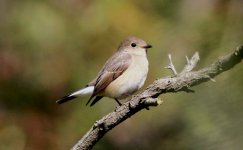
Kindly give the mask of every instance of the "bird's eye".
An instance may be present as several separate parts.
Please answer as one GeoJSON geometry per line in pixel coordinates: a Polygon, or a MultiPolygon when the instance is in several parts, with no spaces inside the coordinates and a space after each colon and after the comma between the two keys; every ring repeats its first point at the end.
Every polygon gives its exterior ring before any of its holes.
{"type": "Polygon", "coordinates": [[[132,47],[136,47],[137,46],[136,43],[131,43],[131,44],[132,47]]]}

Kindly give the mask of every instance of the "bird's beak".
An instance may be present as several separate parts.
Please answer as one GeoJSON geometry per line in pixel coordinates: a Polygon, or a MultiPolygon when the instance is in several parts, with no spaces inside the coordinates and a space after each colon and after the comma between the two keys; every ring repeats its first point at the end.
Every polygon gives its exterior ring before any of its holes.
{"type": "Polygon", "coordinates": [[[142,47],[147,49],[149,48],[152,48],[152,45],[148,44],[142,47]]]}

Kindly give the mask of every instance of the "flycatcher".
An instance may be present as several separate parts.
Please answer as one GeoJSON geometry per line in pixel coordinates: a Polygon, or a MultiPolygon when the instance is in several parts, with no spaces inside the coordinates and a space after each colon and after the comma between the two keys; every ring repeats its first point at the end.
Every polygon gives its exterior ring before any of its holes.
{"type": "Polygon", "coordinates": [[[91,95],[91,96],[86,104],[87,106],[93,98],[93,100],[90,106],[92,106],[102,98],[105,97],[114,98],[119,105],[122,105],[118,100],[126,97],[131,95],[143,86],[147,76],[148,70],[147,49],[153,47],[148,44],[143,40],[133,36],[127,38],[119,45],[118,49],[106,62],[98,74],[96,78],[83,88],[64,97],[56,101],[59,105],[65,102],[73,99],[79,97],[87,95],[91,95]]]}

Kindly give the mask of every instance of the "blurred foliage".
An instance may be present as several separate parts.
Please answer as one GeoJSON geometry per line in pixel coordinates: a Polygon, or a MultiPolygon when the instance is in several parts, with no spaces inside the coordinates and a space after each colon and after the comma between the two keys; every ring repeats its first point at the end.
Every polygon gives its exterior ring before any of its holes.
{"type": "MultiPolygon", "coordinates": [[[[243,1],[237,0],[206,0],[202,1],[184,0],[137,0],[133,1],[125,0],[112,1],[86,0],[28,0],[24,1],[10,0],[0,0],[0,7],[0,149],[9,150],[65,150],[70,148],[91,126],[98,119],[114,109],[117,104],[113,100],[106,98],[93,107],[85,107],[87,98],[80,98],[70,103],[59,106],[55,104],[55,100],[83,86],[95,77],[99,69],[105,61],[115,50],[122,39],[129,35],[135,35],[144,39],[154,46],[149,52],[150,70],[146,85],[159,77],[171,75],[170,71],[163,69],[168,63],[167,54],[171,53],[178,71],[185,65],[185,55],[191,56],[195,51],[199,51],[201,58],[198,68],[206,66],[219,56],[227,53],[243,43],[243,1]]],[[[240,150],[243,146],[243,118],[243,92],[243,70],[241,64],[216,78],[217,83],[209,82],[193,88],[196,92],[195,94],[187,94],[183,93],[163,95],[164,104],[149,111],[143,111],[127,120],[107,134],[93,149],[101,149],[132,149],[195,150],[240,150]]]]}

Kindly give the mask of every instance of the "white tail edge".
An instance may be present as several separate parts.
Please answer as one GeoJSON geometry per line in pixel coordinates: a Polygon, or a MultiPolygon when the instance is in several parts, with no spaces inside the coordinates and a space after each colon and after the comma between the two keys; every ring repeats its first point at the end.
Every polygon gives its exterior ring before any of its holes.
{"type": "Polygon", "coordinates": [[[92,94],[94,90],[94,86],[88,86],[88,87],[81,89],[75,92],[68,96],[82,96],[91,95],[92,94]]]}

